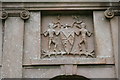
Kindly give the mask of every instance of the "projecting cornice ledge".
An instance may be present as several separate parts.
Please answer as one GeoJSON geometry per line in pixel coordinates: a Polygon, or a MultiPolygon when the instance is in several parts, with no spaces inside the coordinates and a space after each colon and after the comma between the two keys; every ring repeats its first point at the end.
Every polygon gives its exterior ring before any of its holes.
{"type": "Polygon", "coordinates": [[[7,2],[6,0],[5,1],[3,0],[4,1],[0,4],[2,5],[1,8],[2,9],[10,11],[12,11],[16,10],[14,11],[25,10],[23,9],[28,10],[105,10],[109,7],[112,6],[114,7],[119,5],[119,2],[89,2],[91,1],[87,2],[82,2],[78,1],[74,2],[70,1],[72,2],[63,2],[65,1],[61,2],[63,1],[59,2],[35,2],[37,1],[31,2],[32,1],[26,2],[28,1],[24,2],[23,1],[21,2],[9,2],[11,1],[7,2]]]}
{"type": "MultiPolygon", "coordinates": [[[[1,19],[7,19],[8,15],[10,17],[20,17],[25,20],[29,18],[30,16],[29,11],[33,11],[48,10],[93,10],[91,11],[100,10],[105,11],[105,14],[106,18],[110,18],[109,19],[114,17],[115,15],[116,17],[116,12],[118,16],[120,11],[119,12],[119,9],[118,9],[120,5],[120,2],[116,2],[119,0],[108,0],[112,2],[108,2],[105,0],[107,2],[96,2],[98,1],[100,0],[96,0],[97,1],[95,2],[91,2],[95,0],[90,0],[89,1],[88,3],[87,0],[86,0],[83,2],[82,2],[83,0],[78,0],[78,3],[77,0],[76,1],[76,2],[72,0],[70,1],[72,2],[67,2],[68,0],[65,2],[61,0],[59,2],[55,1],[57,2],[52,2],[53,0],[48,1],[50,2],[38,2],[35,0],[33,3],[32,0],[28,1],[30,2],[24,0],[20,2],[21,1],[15,0],[9,0],[7,3],[7,0],[2,0],[2,2],[0,4],[0,11],[2,12],[1,19]],[[108,10],[108,8],[112,8],[112,10],[108,10]],[[28,11],[25,11],[26,10],[28,11]]],[[[39,1],[41,0],[37,0],[39,1]]],[[[48,0],[44,0],[46,1],[48,0]]]]}
{"type": "Polygon", "coordinates": [[[2,2],[119,2],[119,0],[0,0],[2,2]]]}

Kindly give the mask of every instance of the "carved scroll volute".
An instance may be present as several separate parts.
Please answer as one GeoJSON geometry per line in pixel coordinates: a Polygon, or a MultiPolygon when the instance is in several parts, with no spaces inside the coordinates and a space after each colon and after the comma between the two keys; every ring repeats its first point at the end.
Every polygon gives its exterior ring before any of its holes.
{"type": "Polygon", "coordinates": [[[8,18],[8,13],[5,11],[3,11],[0,16],[0,18],[4,20],[8,18]]]}
{"type": "Polygon", "coordinates": [[[112,19],[115,15],[112,9],[108,8],[110,9],[107,9],[104,13],[105,17],[109,19],[112,19]]]}
{"type": "Polygon", "coordinates": [[[29,11],[25,10],[20,13],[20,17],[24,20],[26,20],[30,18],[30,14],[29,11]]]}

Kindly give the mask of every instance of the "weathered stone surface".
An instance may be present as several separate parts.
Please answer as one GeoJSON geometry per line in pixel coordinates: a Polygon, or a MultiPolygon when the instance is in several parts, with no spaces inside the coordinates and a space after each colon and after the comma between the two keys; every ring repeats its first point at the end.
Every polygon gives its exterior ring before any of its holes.
{"type": "Polygon", "coordinates": [[[23,38],[24,26],[24,22],[21,18],[17,17],[9,17],[5,22],[5,27],[4,40],[3,55],[2,70],[2,78],[21,78],[22,76],[22,60],[23,54],[22,56],[23,52],[23,38]]]}
{"type": "Polygon", "coordinates": [[[41,33],[41,27],[40,29],[41,25],[40,21],[41,22],[40,20],[41,16],[40,17],[40,12],[31,12],[30,15],[31,15],[29,20],[26,21],[25,25],[25,29],[24,44],[24,63],[30,63],[30,59],[39,59],[40,58],[41,44],[41,36],[40,31],[41,33]]]}
{"type": "MultiPolygon", "coordinates": [[[[119,40],[118,45],[118,52],[120,52],[120,45],[119,47],[120,43],[120,34],[118,34],[118,42],[119,40]]],[[[118,69],[118,77],[120,80],[120,64],[118,63],[118,67],[117,65],[118,69]]],[[[118,31],[120,31],[120,23],[118,23],[118,31]]],[[[118,16],[118,21],[120,21],[120,16],[118,16]]],[[[120,54],[118,54],[118,57],[120,57],[120,54]]],[[[119,63],[120,61],[120,59],[118,59],[118,61],[119,63]]]]}
{"type": "Polygon", "coordinates": [[[31,59],[31,63],[27,64],[22,64],[25,65],[56,65],[54,64],[58,65],[62,65],[63,63],[63,65],[67,64],[71,65],[69,64],[76,64],[74,65],[81,64],[114,64],[114,59],[112,58],[78,58],[76,59],[72,58],[64,59],[66,58],[61,59],[57,58],[59,59],[52,59],[54,60],[50,59],[43,60],[39,59],[31,59]]]}
{"type": "Polygon", "coordinates": [[[87,66],[78,66],[77,73],[79,75],[80,75],[90,78],[115,78],[115,74],[113,73],[115,73],[114,69],[115,67],[111,65],[100,65],[96,66],[98,65],[90,66],[91,65],[87,66]]]}
{"type": "Polygon", "coordinates": [[[24,67],[23,72],[23,78],[51,78],[58,75],[62,75],[63,74],[59,66],[40,66],[38,67],[24,67]]]}
{"type": "Polygon", "coordinates": [[[64,75],[73,75],[77,74],[77,65],[61,65],[61,70],[64,75]]]}
{"type": "MultiPolygon", "coordinates": [[[[95,66],[78,66],[77,73],[77,75],[81,75],[89,78],[115,78],[114,70],[114,66],[108,65],[109,66],[101,65],[97,66],[93,65],[95,66]]],[[[22,77],[27,78],[51,78],[58,75],[63,75],[64,74],[60,69],[59,67],[55,66],[44,66],[40,67],[36,67],[38,68],[32,67],[27,67],[23,69],[24,73],[23,72],[24,76],[22,77]]]]}
{"type": "Polygon", "coordinates": [[[0,80],[1,80],[2,76],[1,78],[1,66],[0,68],[0,80]]]}
{"type": "Polygon", "coordinates": [[[116,74],[117,79],[118,77],[118,63],[119,65],[118,60],[118,17],[113,17],[115,18],[111,19],[110,23],[111,21],[111,29],[112,33],[111,31],[112,36],[113,48],[114,53],[113,51],[114,54],[114,57],[116,69],[115,68],[116,74]]]}
{"type": "Polygon", "coordinates": [[[104,13],[103,11],[95,11],[93,12],[94,20],[94,26],[95,38],[96,46],[95,44],[96,50],[97,54],[96,52],[97,57],[113,57],[113,51],[112,42],[111,31],[110,24],[109,20],[105,18],[104,13]]]}
{"type": "Polygon", "coordinates": [[[0,67],[1,65],[2,60],[1,62],[2,58],[2,40],[3,42],[2,33],[2,28],[3,28],[2,24],[2,20],[0,20],[0,67]]]}

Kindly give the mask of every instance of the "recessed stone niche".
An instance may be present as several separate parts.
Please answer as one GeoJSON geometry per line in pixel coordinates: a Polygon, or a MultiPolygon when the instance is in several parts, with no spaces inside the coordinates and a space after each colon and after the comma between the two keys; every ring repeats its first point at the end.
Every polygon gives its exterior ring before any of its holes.
{"type": "Polygon", "coordinates": [[[42,15],[41,22],[42,20],[41,39],[42,39],[41,42],[42,43],[41,46],[42,47],[41,54],[41,59],[45,59],[68,58],[95,58],[95,49],[94,42],[95,44],[94,35],[93,17],[93,15],[92,11],[42,11],[42,15]]]}

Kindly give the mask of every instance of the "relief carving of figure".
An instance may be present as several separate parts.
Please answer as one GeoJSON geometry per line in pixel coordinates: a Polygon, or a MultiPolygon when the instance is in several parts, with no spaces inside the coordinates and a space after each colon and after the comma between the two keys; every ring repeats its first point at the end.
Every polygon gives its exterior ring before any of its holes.
{"type": "Polygon", "coordinates": [[[81,29],[79,29],[79,34],[77,35],[81,34],[81,39],[79,44],[80,48],[83,43],[85,45],[85,49],[87,52],[87,46],[88,48],[87,43],[88,45],[86,36],[90,37],[90,36],[93,34],[86,29],[86,24],[82,22],[80,25],[81,25],[81,29]]]}
{"type": "Polygon", "coordinates": [[[74,17],[76,21],[75,22],[74,21],[72,25],[68,24],[61,25],[60,20],[58,15],[58,22],[54,23],[49,23],[48,27],[50,27],[44,32],[43,33],[43,34],[45,37],[48,36],[48,50],[41,50],[43,51],[42,55],[43,53],[43,57],[51,57],[51,55],[54,55],[56,57],[58,55],[62,55],[60,56],[67,55],[85,55],[87,57],[89,56],[94,57],[94,50],[90,51],[88,51],[87,35],[89,37],[93,34],[86,29],[86,25],[82,20],[81,22],[78,18],[80,17],[75,17],[74,15],[74,17]],[[79,41],[76,43],[75,43],[76,37],[76,34],[80,39],[80,43],[79,41]],[[77,45],[77,48],[79,45],[79,48],[77,49],[74,48],[73,50],[74,43],[75,44],[77,45]],[[60,48],[59,50],[58,47],[59,49],[59,44],[61,48],[62,47],[63,49],[60,48]],[[58,39],[60,40],[56,40],[56,38],[58,39]],[[51,49],[52,47],[52,51],[51,49]]]}
{"type": "Polygon", "coordinates": [[[54,39],[54,35],[58,35],[59,34],[55,31],[54,27],[55,28],[58,26],[54,23],[49,23],[49,27],[48,25],[49,29],[43,33],[45,37],[46,36],[49,35],[49,46],[48,44],[50,50],[51,48],[51,44],[54,44],[54,50],[56,50],[57,44],[56,40],[54,39]]]}

